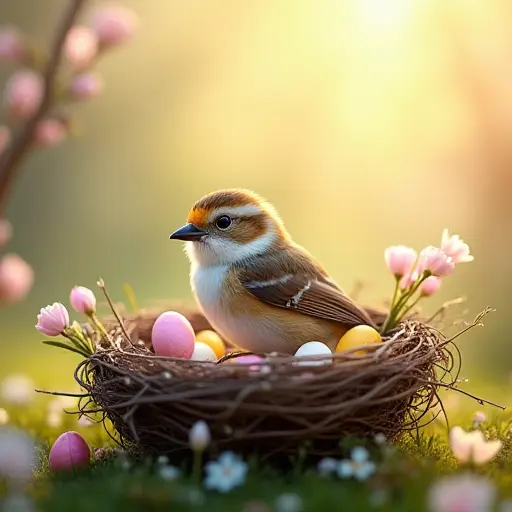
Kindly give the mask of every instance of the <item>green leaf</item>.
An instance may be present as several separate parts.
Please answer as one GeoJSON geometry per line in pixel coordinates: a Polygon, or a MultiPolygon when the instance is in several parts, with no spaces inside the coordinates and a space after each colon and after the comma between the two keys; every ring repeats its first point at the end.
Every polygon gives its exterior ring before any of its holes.
{"type": "Polygon", "coordinates": [[[90,354],[80,349],[66,344],[61,342],[47,340],[49,341],[44,341],[41,343],[48,345],[68,350],[72,352],[77,353],[87,358],[90,354]]]}

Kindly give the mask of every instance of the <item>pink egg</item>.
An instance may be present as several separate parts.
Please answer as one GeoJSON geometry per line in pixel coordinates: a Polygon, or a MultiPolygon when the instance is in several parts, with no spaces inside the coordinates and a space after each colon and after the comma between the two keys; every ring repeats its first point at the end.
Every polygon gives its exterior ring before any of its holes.
{"type": "Polygon", "coordinates": [[[176,312],[165,312],[158,317],[152,329],[152,344],[156,355],[161,356],[182,358],[189,359],[193,352],[195,344],[195,333],[189,321],[182,315],[176,312]]]}
{"type": "Polygon", "coordinates": [[[51,448],[49,456],[49,464],[51,469],[55,471],[64,470],[68,470],[74,468],[88,465],[90,460],[90,448],[82,436],[75,431],[66,432],[59,436],[51,448]]]}
{"type": "Polygon", "coordinates": [[[248,355],[246,356],[242,356],[234,358],[231,359],[230,362],[241,364],[249,364],[258,363],[262,361],[262,357],[255,355],[248,355]]]}

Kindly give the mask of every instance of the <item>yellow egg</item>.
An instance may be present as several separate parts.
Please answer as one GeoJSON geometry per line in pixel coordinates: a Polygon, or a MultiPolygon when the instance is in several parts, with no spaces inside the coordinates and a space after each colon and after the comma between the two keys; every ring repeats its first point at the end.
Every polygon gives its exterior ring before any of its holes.
{"type": "MultiPolygon", "coordinates": [[[[369,326],[365,325],[359,325],[347,331],[340,339],[336,347],[335,352],[344,352],[358,346],[374,344],[382,342],[382,337],[376,330],[369,326]]],[[[363,355],[368,351],[362,350],[350,353],[359,356],[363,355]]]]}
{"type": "Polygon", "coordinates": [[[211,330],[203,330],[196,334],[196,342],[201,342],[211,347],[215,353],[218,358],[222,357],[226,352],[225,346],[220,336],[215,332],[211,330]]]}

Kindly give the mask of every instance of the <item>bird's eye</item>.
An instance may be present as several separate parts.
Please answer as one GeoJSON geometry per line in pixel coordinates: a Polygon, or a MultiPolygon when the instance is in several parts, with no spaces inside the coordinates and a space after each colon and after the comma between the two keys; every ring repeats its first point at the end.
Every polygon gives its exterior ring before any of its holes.
{"type": "Polygon", "coordinates": [[[223,215],[225,216],[220,216],[216,221],[216,225],[219,229],[224,230],[228,228],[232,223],[232,219],[228,216],[223,215]]]}

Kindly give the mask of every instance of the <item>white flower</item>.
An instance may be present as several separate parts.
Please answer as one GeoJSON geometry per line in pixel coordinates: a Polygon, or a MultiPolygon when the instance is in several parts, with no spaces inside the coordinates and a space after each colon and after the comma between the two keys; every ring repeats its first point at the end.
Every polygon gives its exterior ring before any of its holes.
{"type": "Polygon", "coordinates": [[[374,436],[374,440],[376,444],[381,446],[385,444],[387,440],[385,435],[382,433],[378,433],[374,436]]]}
{"type": "Polygon", "coordinates": [[[20,374],[14,374],[4,378],[2,382],[2,397],[5,402],[16,405],[28,405],[33,399],[35,394],[34,383],[28,376],[20,374]]]}
{"type": "Polygon", "coordinates": [[[3,427],[0,430],[0,475],[6,478],[19,483],[27,482],[31,479],[36,460],[35,447],[33,440],[21,430],[3,427]]]}
{"type": "Polygon", "coordinates": [[[451,449],[455,457],[461,462],[472,462],[478,465],[484,464],[494,458],[500,450],[502,446],[501,440],[487,441],[480,430],[475,430],[470,432],[466,432],[459,426],[454,426],[450,431],[449,439],[451,449]]]}
{"type": "Polygon", "coordinates": [[[429,512],[491,512],[496,494],[496,489],[493,483],[485,478],[468,473],[443,478],[432,485],[428,494],[429,512]]]}
{"type": "Polygon", "coordinates": [[[4,425],[8,423],[9,421],[9,415],[7,411],[5,409],[1,408],[0,409],[0,425],[4,425]]]}
{"type": "Polygon", "coordinates": [[[242,459],[232,452],[228,451],[221,454],[216,462],[210,461],[205,466],[206,475],[205,486],[207,489],[214,490],[224,493],[228,492],[235,487],[242,485],[245,482],[248,466],[242,459]]]}
{"type": "Polygon", "coordinates": [[[338,467],[339,462],[333,458],[327,457],[320,460],[317,466],[318,473],[323,476],[327,476],[332,474],[336,472],[338,467]]]}
{"type": "Polygon", "coordinates": [[[351,453],[351,459],[346,459],[341,461],[338,466],[337,472],[339,477],[344,478],[348,478],[353,477],[360,481],[366,480],[369,477],[376,471],[376,466],[373,462],[369,460],[369,452],[363,447],[355,447],[351,453]]]}
{"type": "Polygon", "coordinates": [[[77,423],[81,426],[86,428],[90,427],[95,424],[94,423],[91,419],[86,416],[82,415],[77,421],[77,423]]]}
{"type": "Polygon", "coordinates": [[[157,463],[158,464],[164,466],[164,465],[168,465],[169,461],[169,459],[167,456],[163,455],[161,456],[159,456],[156,461],[157,463]]]}
{"type": "Polygon", "coordinates": [[[192,450],[202,452],[207,448],[211,440],[211,436],[210,431],[208,425],[204,421],[200,420],[195,423],[191,428],[189,434],[189,443],[192,450]]]}
{"type": "Polygon", "coordinates": [[[168,481],[172,481],[177,479],[180,477],[181,473],[180,469],[174,466],[170,465],[163,465],[159,470],[159,474],[161,478],[168,481]]]}
{"type": "Polygon", "coordinates": [[[303,509],[303,505],[301,497],[295,493],[284,493],[279,496],[276,501],[276,508],[277,512],[301,512],[303,509]]]}
{"type": "Polygon", "coordinates": [[[62,424],[62,416],[61,412],[50,411],[47,415],[46,418],[46,422],[49,427],[53,428],[57,428],[61,426],[62,424]]]}

